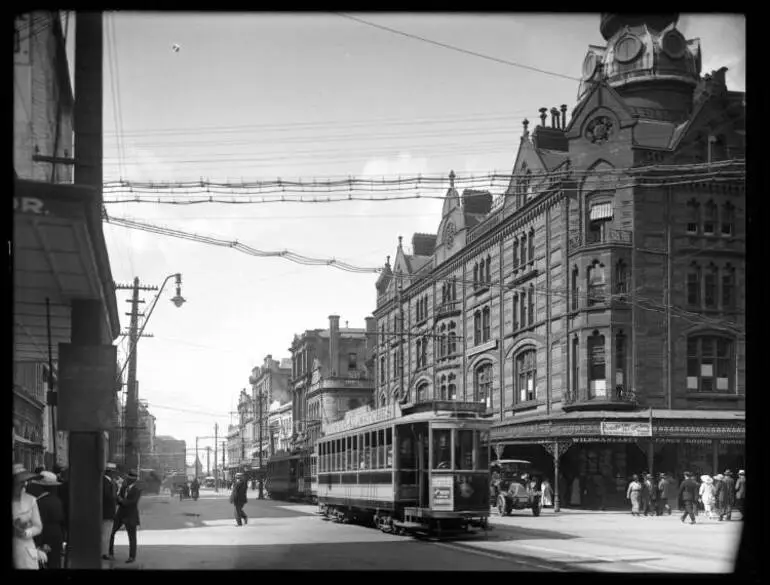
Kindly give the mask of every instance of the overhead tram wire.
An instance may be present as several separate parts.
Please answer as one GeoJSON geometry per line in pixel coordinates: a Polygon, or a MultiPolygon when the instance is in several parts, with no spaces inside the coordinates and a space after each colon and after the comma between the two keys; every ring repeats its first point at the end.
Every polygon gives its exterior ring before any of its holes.
{"type": "Polygon", "coordinates": [[[564,74],[558,73],[527,65],[476,52],[433,40],[417,35],[408,33],[395,29],[367,21],[342,12],[333,12],[333,14],[355,21],[359,23],[405,37],[424,42],[450,50],[477,57],[499,63],[544,74],[572,81],[581,81],[580,78],[564,74]]]}

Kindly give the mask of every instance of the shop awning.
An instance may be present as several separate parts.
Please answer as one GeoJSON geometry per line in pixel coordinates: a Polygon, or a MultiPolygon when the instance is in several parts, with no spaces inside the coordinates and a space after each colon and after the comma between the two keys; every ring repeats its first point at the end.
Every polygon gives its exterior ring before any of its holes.
{"type": "Polygon", "coordinates": [[[606,202],[604,203],[599,203],[594,205],[590,208],[589,217],[591,221],[606,219],[611,219],[613,216],[613,206],[612,202],[606,202]]]}
{"type": "Polygon", "coordinates": [[[13,280],[14,294],[14,361],[48,361],[48,347],[46,311],[46,297],[50,302],[52,348],[54,361],[57,357],[58,343],[70,343],[71,301],[75,299],[100,299],[105,307],[104,329],[106,338],[113,341],[119,333],[119,322],[113,282],[101,221],[101,208],[97,193],[86,187],[67,184],[53,184],[16,179],[14,187],[13,280]]]}

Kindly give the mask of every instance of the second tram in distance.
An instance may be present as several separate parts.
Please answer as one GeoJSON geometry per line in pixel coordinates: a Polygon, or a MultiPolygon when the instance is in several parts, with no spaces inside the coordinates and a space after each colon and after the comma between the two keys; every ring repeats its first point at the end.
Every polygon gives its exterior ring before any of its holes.
{"type": "Polygon", "coordinates": [[[385,532],[403,533],[416,532],[439,537],[475,526],[486,529],[489,512],[489,432],[492,421],[482,418],[483,404],[434,401],[401,407],[389,406],[377,410],[361,409],[347,413],[345,419],[327,426],[324,436],[316,443],[317,483],[312,489],[317,495],[320,513],[337,520],[371,523],[385,532]]]}

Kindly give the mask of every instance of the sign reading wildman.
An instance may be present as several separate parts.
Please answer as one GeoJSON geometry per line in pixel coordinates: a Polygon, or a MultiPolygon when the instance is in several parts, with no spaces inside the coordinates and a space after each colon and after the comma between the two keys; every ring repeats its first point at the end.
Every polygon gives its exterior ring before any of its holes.
{"type": "Polygon", "coordinates": [[[618,436],[647,437],[652,436],[652,428],[650,422],[612,422],[602,421],[600,431],[602,436],[618,436]]]}
{"type": "Polygon", "coordinates": [[[400,407],[396,404],[394,404],[376,409],[372,409],[366,406],[346,412],[344,419],[325,425],[323,430],[326,435],[341,432],[391,419],[400,416],[400,407]]]}

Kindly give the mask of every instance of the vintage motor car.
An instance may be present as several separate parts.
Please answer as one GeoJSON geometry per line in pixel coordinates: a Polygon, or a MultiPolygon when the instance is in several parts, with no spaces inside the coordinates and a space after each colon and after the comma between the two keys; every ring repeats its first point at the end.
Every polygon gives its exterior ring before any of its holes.
{"type": "Polygon", "coordinates": [[[504,516],[510,515],[513,510],[522,510],[531,509],[534,516],[539,516],[542,509],[542,501],[539,483],[536,479],[538,472],[534,469],[529,461],[511,459],[494,461],[490,464],[491,486],[490,492],[491,500],[491,505],[497,509],[499,515],[504,516]]]}

